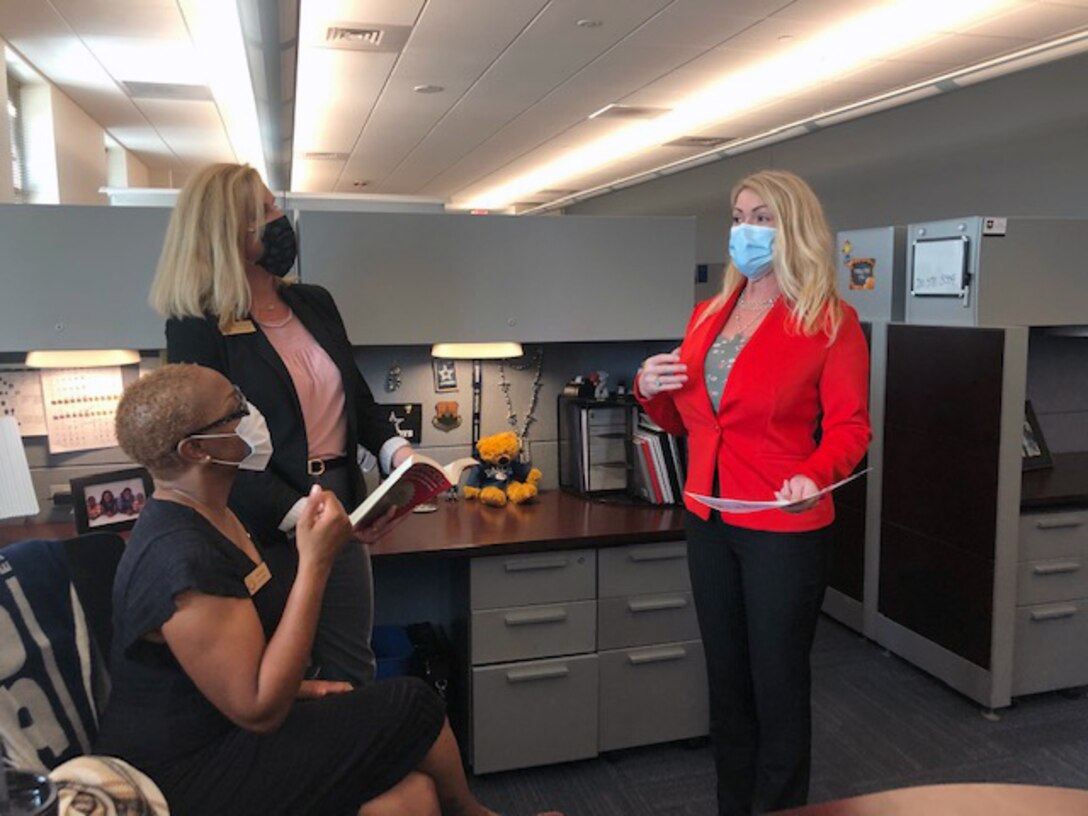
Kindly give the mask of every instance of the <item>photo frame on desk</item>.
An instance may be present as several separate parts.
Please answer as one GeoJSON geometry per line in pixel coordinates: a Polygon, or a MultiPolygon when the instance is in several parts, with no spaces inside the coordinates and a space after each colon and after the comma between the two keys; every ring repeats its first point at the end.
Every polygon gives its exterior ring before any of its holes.
{"type": "Polygon", "coordinates": [[[1022,438],[1022,470],[1026,471],[1052,467],[1053,461],[1037,418],[1032,407],[1030,400],[1025,402],[1022,438]]]}
{"type": "Polygon", "coordinates": [[[131,530],[155,487],[148,471],[142,467],[103,473],[70,480],[76,531],[80,534],[99,530],[118,531],[131,530]]]}

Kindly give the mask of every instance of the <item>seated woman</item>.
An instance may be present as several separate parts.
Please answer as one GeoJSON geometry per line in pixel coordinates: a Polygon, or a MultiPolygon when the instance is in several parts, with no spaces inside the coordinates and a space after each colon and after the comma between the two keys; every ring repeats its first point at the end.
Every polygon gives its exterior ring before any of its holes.
{"type": "MultiPolygon", "coordinates": [[[[153,474],[156,487],[132,533],[115,579],[111,698],[102,719],[97,752],[120,756],[147,773],[162,788],[174,816],[218,814],[426,814],[449,813],[494,816],[471,795],[441,700],[417,678],[400,678],[353,688],[344,682],[303,681],[327,576],[343,546],[358,546],[346,514],[334,495],[314,487],[297,528],[298,565],[293,584],[270,572],[227,501],[238,468],[262,468],[272,450],[263,417],[222,374],[196,365],[168,365],[130,385],[117,409],[117,436],[124,451],[153,474]]],[[[381,522],[360,535],[370,541],[380,533],[381,522]]]]}

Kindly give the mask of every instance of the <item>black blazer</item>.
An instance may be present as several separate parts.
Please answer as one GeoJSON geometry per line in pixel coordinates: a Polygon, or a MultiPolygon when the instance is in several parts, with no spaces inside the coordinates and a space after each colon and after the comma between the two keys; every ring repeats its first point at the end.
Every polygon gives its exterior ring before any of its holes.
{"type": "MultiPolygon", "coordinates": [[[[231,504],[247,523],[257,527],[264,541],[271,540],[284,516],[309,489],[311,483],[307,475],[308,443],[301,407],[288,370],[260,327],[254,322],[255,332],[227,335],[220,333],[217,318],[209,314],[202,318],[169,319],[166,324],[167,354],[169,362],[191,362],[215,369],[239,386],[247,398],[265,415],[275,449],[266,472],[240,471],[232,489],[231,504]]],[[[347,421],[347,454],[353,479],[353,499],[356,505],[366,495],[361,473],[354,465],[358,443],[377,455],[383,444],[397,434],[385,410],[379,407],[356,365],[344,324],[331,295],[322,287],[299,283],[282,287],[279,294],[340,370],[344,386],[347,421]]]]}

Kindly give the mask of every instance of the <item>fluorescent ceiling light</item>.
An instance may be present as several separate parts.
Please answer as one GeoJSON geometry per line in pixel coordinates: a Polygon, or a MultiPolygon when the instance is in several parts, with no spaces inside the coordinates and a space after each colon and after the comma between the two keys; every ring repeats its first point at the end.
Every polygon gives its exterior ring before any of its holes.
{"type": "Polygon", "coordinates": [[[237,161],[250,164],[266,179],[267,174],[254,94],[236,2],[232,0],[177,0],[196,52],[207,73],[207,79],[237,161]]]}
{"type": "Polygon", "coordinates": [[[511,342],[483,342],[481,343],[437,343],[432,346],[432,357],[443,359],[505,359],[523,356],[523,349],[519,343],[511,342]]]}
{"type": "Polygon", "coordinates": [[[1020,0],[895,0],[850,18],[804,40],[783,53],[726,75],[721,80],[677,102],[671,111],[649,122],[634,123],[565,153],[535,169],[456,204],[464,208],[499,210],[544,188],[560,186],[580,176],[688,134],[696,133],[740,114],[794,95],[865,66],[870,61],[889,57],[1023,2],[1020,0]]]}
{"type": "Polygon", "coordinates": [[[84,42],[114,79],[122,81],[185,85],[205,85],[211,75],[212,63],[206,63],[199,58],[194,47],[195,40],[185,39],[118,37],[97,36],[84,38],[84,42]]]}
{"type": "Polygon", "coordinates": [[[140,356],[136,350],[54,350],[32,351],[26,357],[26,366],[30,368],[52,369],[59,368],[88,368],[134,364],[139,364],[140,356]]]}

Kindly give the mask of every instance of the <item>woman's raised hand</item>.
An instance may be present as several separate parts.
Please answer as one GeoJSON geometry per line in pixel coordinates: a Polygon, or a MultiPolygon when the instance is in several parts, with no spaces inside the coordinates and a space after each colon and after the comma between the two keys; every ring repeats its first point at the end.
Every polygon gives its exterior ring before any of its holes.
{"type": "Polygon", "coordinates": [[[646,359],[641,366],[637,382],[638,391],[643,397],[652,398],[663,392],[680,390],[687,381],[687,365],[679,361],[679,348],[675,348],[672,352],[654,355],[646,359]]]}
{"type": "Polygon", "coordinates": [[[296,543],[300,562],[307,560],[329,568],[344,545],[352,536],[351,521],[336,497],[331,491],[324,491],[317,485],[313,485],[304,508],[296,527],[296,543]]]}

